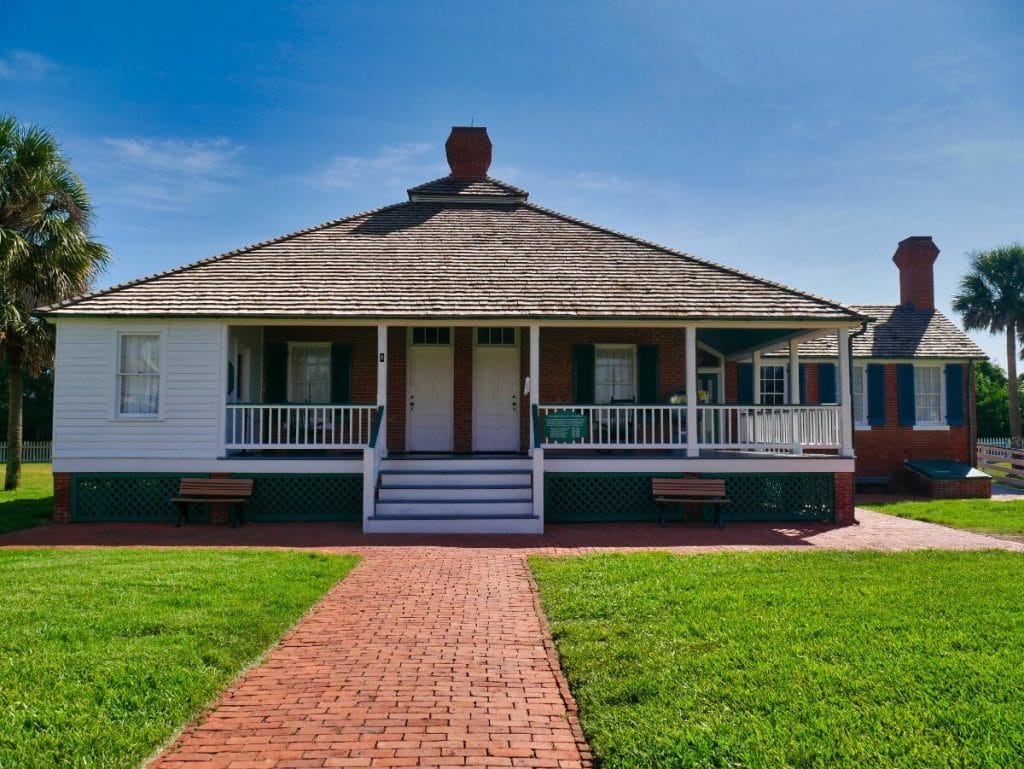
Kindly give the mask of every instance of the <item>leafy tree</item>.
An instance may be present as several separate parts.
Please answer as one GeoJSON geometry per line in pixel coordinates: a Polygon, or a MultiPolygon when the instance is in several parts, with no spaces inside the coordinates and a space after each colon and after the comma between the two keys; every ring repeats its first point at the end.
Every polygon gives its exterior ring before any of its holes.
{"type": "Polygon", "coordinates": [[[1009,435],[1009,418],[1008,377],[1001,367],[987,360],[975,363],[975,375],[977,414],[977,429],[979,437],[1001,437],[1009,435]]]}
{"type": "Polygon", "coordinates": [[[92,208],[86,190],[53,136],[47,130],[33,125],[23,126],[12,116],[0,117],[0,355],[8,367],[8,454],[4,489],[18,488],[21,464],[23,405],[23,370],[38,374],[52,359],[53,337],[51,330],[31,313],[35,309],[86,291],[110,258],[106,248],[90,238],[92,208]]]}
{"type": "Polygon", "coordinates": [[[1015,243],[986,251],[971,252],[969,271],[961,278],[959,290],[954,296],[953,309],[962,316],[965,327],[969,330],[986,330],[992,333],[1005,333],[1007,346],[1009,423],[1011,442],[1014,447],[1021,447],[1020,397],[1017,388],[1017,353],[1016,346],[1018,334],[1024,330],[1024,245],[1015,243]]]}

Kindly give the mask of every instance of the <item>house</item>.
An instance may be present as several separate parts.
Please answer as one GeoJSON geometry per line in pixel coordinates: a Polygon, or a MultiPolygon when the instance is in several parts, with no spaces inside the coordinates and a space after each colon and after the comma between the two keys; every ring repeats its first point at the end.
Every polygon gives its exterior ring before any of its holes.
{"type": "MultiPolygon", "coordinates": [[[[854,305],[850,308],[872,320],[852,336],[852,403],[857,476],[891,478],[898,488],[918,488],[916,475],[907,469],[907,460],[952,460],[973,467],[976,463],[976,418],[973,362],[987,357],[977,344],[935,308],[933,266],[940,252],[930,236],[914,236],[900,242],[892,258],[899,271],[899,305],[854,305]]],[[[800,403],[835,401],[835,372],[837,353],[835,340],[826,335],[800,344],[800,403]]],[[[979,474],[977,478],[964,478],[947,485],[945,495],[965,497],[990,495],[990,479],[979,474]]],[[[778,349],[761,368],[761,379],[775,380],[786,353],[778,349]]]]}
{"type": "Polygon", "coordinates": [[[368,532],[541,532],[546,522],[655,518],[650,477],[693,475],[725,478],[730,501],[725,518],[853,522],[854,448],[860,412],[851,400],[851,358],[834,354],[862,336],[870,313],[536,206],[523,190],[488,176],[492,147],[485,128],[454,128],[445,146],[452,174],[411,188],[405,202],[337,220],[43,309],[57,332],[53,468],[57,520],[171,520],[170,499],[181,476],[237,476],[257,479],[248,517],[254,520],[355,520],[368,532]],[[802,351],[830,357],[801,380],[802,351]],[[748,373],[781,346],[783,369],[748,373]],[[833,389],[814,378],[829,364],[834,367],[833,389]]]}

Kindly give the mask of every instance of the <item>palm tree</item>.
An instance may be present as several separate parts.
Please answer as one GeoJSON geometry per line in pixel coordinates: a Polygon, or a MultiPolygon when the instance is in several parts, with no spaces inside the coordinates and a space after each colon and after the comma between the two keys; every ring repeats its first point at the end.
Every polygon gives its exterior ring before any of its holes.
{"type": "Polygon", "coordinates": [[[5,490],[17,488],[20,476],[22,441],[22,372],[27,368],[36,371],[53,356],[53,336],[48,327],[31,313],[35,307],[51,304],[86,291],[110,258],[106,248],[90,239],[91,207],[86,190],[51,133],[37,126],[23,126],[12,116],[0,116],[0,355],[7,361],[9,372],[9,409],[5,490]]]}
{"type": "Polygon", "coordinates": [[[1024,244],[1014,243],[986,251],[971,252],[969,271],[961,278],[959,291],[953,297],[953,309],[962,316],[965,327],[969,330],[986,330],[992,333],[1005,333],[1007,350],[1008,389],[1011,442],[1014,447],[1021,448],[1021,426],[1020,401],[1017,386],[1017,360],[1016,343],[1019,334],[1024,335],[1024,244]]]}

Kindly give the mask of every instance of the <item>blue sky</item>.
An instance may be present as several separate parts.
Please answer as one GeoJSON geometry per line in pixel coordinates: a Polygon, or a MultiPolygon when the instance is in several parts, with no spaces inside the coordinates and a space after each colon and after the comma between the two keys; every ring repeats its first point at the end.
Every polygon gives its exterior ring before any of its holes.
{"type": "MultiPolygon", "coordinates": [[[[946,313],[969,252],[1024,238],[1024,4],[1017,2],[611,2],[93,3],[5,1],[0,4],[0,110],[53,130],[85,180],[99,213],[96,233],[117,258],[102,284],[121,282],[347,214],[402,200],[408,187],[447,173],[442,146],[451,125],[487,125],[494,144],[493,175],[524,187],[539,204],[849,303],[896,303],[898,278],[890,259],[897,242],[908,235],[931,234],[942,251],[936,266],[937,302],[946,313]]],[[[977,340],[1001,363],[1005,356],[1001,339],[980,335],[977,340]]]]}

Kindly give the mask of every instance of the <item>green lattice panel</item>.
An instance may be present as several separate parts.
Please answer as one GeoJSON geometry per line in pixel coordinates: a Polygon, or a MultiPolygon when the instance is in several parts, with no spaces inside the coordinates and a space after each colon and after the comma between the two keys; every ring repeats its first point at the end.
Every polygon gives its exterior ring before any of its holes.
{"type": "MultiPolygon", "coordinates": [[[[547,475],[545,479],[545,521],[550,522],[645,521],[657,520],[660,512],[658,504],[653,501],[650,478],[655,477],[685,477],[680,473],[561,473],[547,475]]],[[[726,493],[732,502],[722,510],[726,520],[831,520],[834,516],[834,496],[833,475],[826,473],[811,474],[702,474],[702,477],[726,479],[726,493]]],[[[714,511],[706,508],[704,516],[709,522],[713,519],[714,511]]]]}
{"type": "Polygon", "coordinates": [[[761,520],[780,521],[803,520],[830,520],[834,518],[834,477],[831,473],[773,474],[706,474],[702,477],[726,479],[727,495],[732,502],[723,509],[723,517],[729,520],[761,520]]]}
{"type": "Polygon", "coordinates": [[[650,521],[659,519],[658,505],[653,501],[650,478],[655,477],[683,477],[682,474],[662,473],[637,474],[591,473],[550,473],[545,475],[545,522],[573,522],[650,521]]]}
{"type": "MultiPolygon", "coordinates": [[[[182,477],[202,477],[201,475],[163,474],[103,474],[73,475],[71,521],[176,521],[176,512],[169,500],[176,495],[182,477]]],[[[191,520],[206,520],[207,511],[194,505],[190,511],[191,520]]]]}
{"type": "Polygon", "coordinates": [[[234,477],[254,479],[253,495],[245,513],[247,521],[360,521],[362,517],[362,476],[358,474],[334,474],[330,475],[312,474],[235,474],[234,477]]]}

